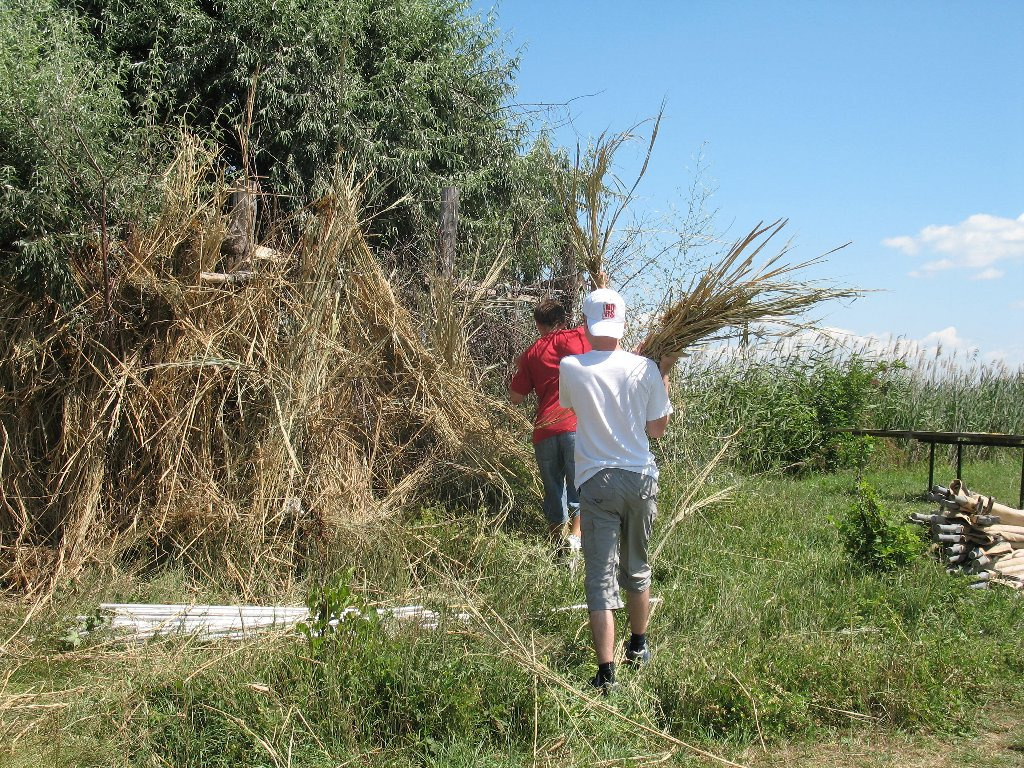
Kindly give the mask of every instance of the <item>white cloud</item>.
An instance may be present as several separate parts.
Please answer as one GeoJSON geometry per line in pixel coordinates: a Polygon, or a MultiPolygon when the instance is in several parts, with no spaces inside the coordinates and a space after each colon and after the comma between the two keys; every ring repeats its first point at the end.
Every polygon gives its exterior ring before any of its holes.
{"type": "Polygon", "coordinates": [[[971,279],[976,280],[994,280],[1002,278],[1005,273],[1001,270],[991,267],[973,275],[971,279]]]}
{"type": "Polygon", "coordinates": [[[995,279],[984,275],[997,263],[1024,260],[1024,213],[1015,220],[986,214],[975,214],[956,225],[934,225],[923,228],[916,236],[902,235],[882,240],[884,246],[900,250],[911,257],[926,252],[944,257],[927,262],[909,274],[914,277],[930,276],[938,271],[956,268],[964,268],[982,270],[975,279],[995,279]]]}
{"type": "Polygon", "coordinates": [[[909,273],[910,277],[933,277],[936,273],[954,268],[957,265],[951,259],[940,259],[940,260],[924,263],[920,268],[909,273]]]}
{"type": "Polygon", "coordinates": [[[967,339],[962,338],[957,328],[952,325],[941,330],[930,332],[920,339],[911,339],[888,332],[857,334],[839,329],[825,329],[833,339],[845,339],[846,344],[864,353],[872,353],[882,355],[908,357],[962,355],[966,357],[979,354],[978,348],[967,339]]]}
{"type": "Polygon", "coordinates": [[[900,236],[883,239],[882,244],[888,247],[901,250],[908,255],[916,255],[920,249],[918,244],[912,237],[906,236],[900,236]]]}
{"type": "Polygon", "coordinates": [[[959,333],[953,325],[944,329],[927,334],[920,342],[921,346],[927,351],[934,350],[936,355],[940,354],[944,351],[953,352],[962,352],[975,355],[979,349],[960,337],[959,333]]]}
{"type": "Polygon", "coordinates": [[[1009,369],[1024,368],[1024,348],[1001,349],[983,352],[969,339],[964,338],[954,325],[927,334],[920,339],[912,339],[885,331],[860,334],[842,328],[826,327],[802,330],[791,336],[755,344],[747,351],[734,342],[706,347],[694,356],[696,364],[705,364],[714,359],[721,361],[752,355],[756,359],[775,360],[792,356],[816,357],[825,350],[840,357],[851,354],[882,360],[903,360],[913,367],[926,368],[928,362],[941,358],[945,364],[967,369],[981,363],[1005,366],[1009,369]]]}

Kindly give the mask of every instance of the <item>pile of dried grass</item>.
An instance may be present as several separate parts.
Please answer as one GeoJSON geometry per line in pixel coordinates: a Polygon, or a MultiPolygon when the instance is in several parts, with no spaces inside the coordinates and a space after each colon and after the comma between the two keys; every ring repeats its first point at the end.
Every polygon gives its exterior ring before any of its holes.
{"type": "Polygon", "coordinates": [[[776,255],[756,267],[755,262],[762,251],[787,223],[784,219],[768,225],[760,224],[744,237],[737,240],[721,260],[695,280],[681,298],[666,297],[666,306],[655,328],[640,345],[644,355],[658,362],[664,356],[679,356],[694,346],[743,336],[753,324],[774,323],[790,331],[807,326],[798,319],[809,310],[833,299],[852,299],[864,293],[859,290],[794,279],[795,273],[819,263],[829,254],[796,265],[781,262],[788,251],[788,244],[776,255]]]}
{"type": "Polygon", "coordinates": [[[199,276],[222,266],[228,187],[217,178],[215,153],[187,134],[161,181],[163,206],[150,224],[111,244],[112,302],[106,307],[97,264],[82,267],[79,277],[88,298],[72,311],[38,303],[0,287],[0,581],[26,591],[43,590],[76,573],[86,561],[145,560],[171,553],[201,568],[224,568],[245,594],[291,579],[295,566],[338,532],[384,521],[405,503],[460,478],[509,492],[508,481],[528,458],[520,436],[522,416],[484,394],[456,340],[465,306],[446,299],[441,322],[428,321],[403,307],[361,232],[355,184],[343,176],[318,204],[273,231],[278,258],[262,261],[247,280],[210,287],[199,276]],[[449,340],[443,352],[431,343],[430,327],[442,327],[449,340]]]}

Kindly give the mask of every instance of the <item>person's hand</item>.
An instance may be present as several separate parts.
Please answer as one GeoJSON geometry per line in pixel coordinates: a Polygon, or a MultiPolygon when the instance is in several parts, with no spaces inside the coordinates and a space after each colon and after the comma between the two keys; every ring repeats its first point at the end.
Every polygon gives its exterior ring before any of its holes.
{"type": "Polygon", "coordinates": [[[668,376],[678,360],[680,359],[680,355],[663,355],[659,363],[659,370],[663,376],[668,376]]]}
{"type": "Polygon", "coordinates": [[[593,285],[594,289],[603,289],[608,287],[609,279],[607,273],[603,270],[592,276],[593,285]]]}

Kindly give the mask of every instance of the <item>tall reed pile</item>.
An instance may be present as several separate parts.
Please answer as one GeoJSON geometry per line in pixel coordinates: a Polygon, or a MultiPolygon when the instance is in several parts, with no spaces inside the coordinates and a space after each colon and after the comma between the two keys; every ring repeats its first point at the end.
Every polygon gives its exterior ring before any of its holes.
{"type": "Polygon", "coordinates": [[[71,310],[32,301],[5,288],[0,289],[0,562],[2,584],[40,591],[75,573],[86,561],[142,560],[172,555],[203,569],[217,567],[229,573],[243,592],[280,584],[301,564],[340,534],[383,523],[405,503],[433,490],[471,487],[474,482],[507,491],[525,453],[516,434],[521,417],[483,393],[466,356],[437,351],[428,328],[442,326],[456,334],[463,306],[447,301],[430,320],[403,307],[361,232],[355,184],[343,176],[315,207],[273,229],[276,257],[263,261],[242,279],[213,287],[202,282],[201,273],[222,267],[227,188],[216,172],[216,154],[191,136],[182,136],[176,157],[161,178],[161,204],[155,217],[108,243],[110,291],[105,299],[99,257],[80,267],[77,277],[86,290],[86,300],[71,310]]]}

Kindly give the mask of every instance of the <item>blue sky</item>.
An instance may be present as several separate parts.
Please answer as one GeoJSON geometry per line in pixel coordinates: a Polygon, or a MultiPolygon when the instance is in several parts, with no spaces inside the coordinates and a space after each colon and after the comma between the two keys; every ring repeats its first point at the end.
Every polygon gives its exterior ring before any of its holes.
{"type": "Polygon", "coordinates": [[[1024,359],[1024,0],[963,2],[839,2],[775,1],[582,2],[511,0],[498,4],[475,0],[474,11],[495,10],[507,51],[521,53],[516,101],[522,105],[568,103],[571,122],[556,129],[556,141],[570,147],[606,130],[622,131],[655,114],[664,98],[665,116],[637,206],[653,214],[685,204],[700,156],[705,168],[698,180],[714,189],[715,229],[729,241],[759,222],[786,216],[797,259],[812,258],[850,240],[853,244],[829,258],[827,269],[814,275],[883,291],[827,311],[822,323],[863,336],[893,336],[1005,360],[1016,367],[1024,359]]]}

